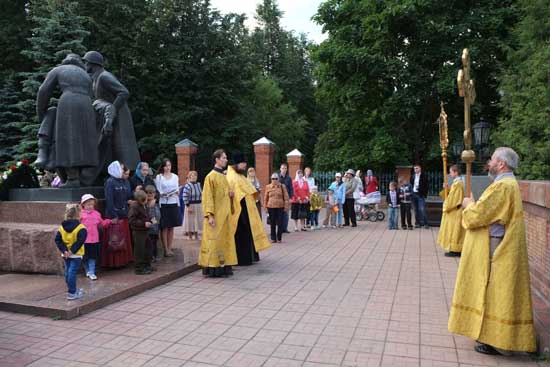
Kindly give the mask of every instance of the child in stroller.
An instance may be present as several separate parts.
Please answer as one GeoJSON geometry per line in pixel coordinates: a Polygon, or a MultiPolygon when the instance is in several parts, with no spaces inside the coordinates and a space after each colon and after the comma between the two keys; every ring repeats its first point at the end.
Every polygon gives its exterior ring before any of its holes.
{"type": "Polygon", "coordinates": [[[381,195],[380,191],[376,191],[366,195],[362,194],[361,198],[356,201],[356,214],[358,220],[368,220],[372,222],[381,221],[385,220],[385,216],[384,212],[377,210],[377,206],[381,201],[381,195]]]}

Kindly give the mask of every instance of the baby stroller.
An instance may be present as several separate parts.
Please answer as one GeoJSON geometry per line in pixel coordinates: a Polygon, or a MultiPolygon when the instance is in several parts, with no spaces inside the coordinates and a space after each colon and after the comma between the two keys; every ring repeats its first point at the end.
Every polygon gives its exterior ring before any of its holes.
{"type": "Polygon", "coordinates": [[[356,201],[356,215],[358,220],[368,220],[372,222],[380,221],[384,221],[385,215],[383,211],[376,210],[376,205],[381,203],[381,193],[378,191],[367,194],[356,201]]]}

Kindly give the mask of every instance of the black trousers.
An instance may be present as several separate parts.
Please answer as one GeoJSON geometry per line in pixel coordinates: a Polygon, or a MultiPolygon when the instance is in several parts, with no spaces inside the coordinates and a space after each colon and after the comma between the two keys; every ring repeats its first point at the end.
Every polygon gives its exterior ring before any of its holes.
{"type": "Polygon", "coordinates": [[[400,207],[401,224],[402,228],[408,227],[412,227],[411,207],[411,203],[405,203],[401,202],[400,207]],[[407,221],[407,226],[406,224],[407,221]]]}
{"type": "Polygon", "coordinates": [[[346,198],[343,206],[344,218],[344,225],[349,225],[351,219],[351,222],[352,226],[356,226],[356,219],[354,203],[355,205],[355,199],[353,198],[346,198]]]}
{"type": "Polygon", "coordinates": [[[274,241],[276,240],[281,241],[282,239],[282,235],[284,230],[283,225],[283,220],[284,208],[268,208],[268,212],[270,220],[271,234],[271,240],[274,241]]]}
{"type": "MultiPolygon", "coordinates": [[[[241,207],[241,211],[234,236],[235,240],[238,265],[250,265],[254,262],[259,260],[259,255],[255,250],[253,238],[245,198],[243,198],[240,203],[241,207]]],[[[252,209],[256,211],[256,208],[252,209]]]]}

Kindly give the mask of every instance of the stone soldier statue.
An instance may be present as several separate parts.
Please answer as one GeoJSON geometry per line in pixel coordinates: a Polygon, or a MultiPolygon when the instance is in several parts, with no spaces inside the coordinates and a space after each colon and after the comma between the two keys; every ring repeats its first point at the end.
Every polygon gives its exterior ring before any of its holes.
{"type": "Polygon", "coordinates": [[[92,103],[92,81],[86,71],[79,55],[73,54],[68,54],[61,64],[50,71],[38,91],[36,104],[38,117],[41,124],[38,135],[39,141],[39,151],[36,166],[51,169],[57,169],[61,176],[66,178],[64,187],[79,187],[82,169],[94,167],[98,164],[96,117],[92,103]],[[62,91],[56,107],[48,108],[49,102],[54,92],[58,88],[62,91]]]}
{"type": "Polygon", "coordinates": [[[99,163],[96,169],[85,171],[86,179],[94,181],[100,173],[106,169],[107,164],[114,160],[122,162],[128,167],[136,167],[140,159],[136,141],[132,118],[127,103],[129,92],[119,81],[115,76],[103,68],[103,57],[98,51],[89,51],[83,57],[87,71],[93,81],[94,106],[98,118],[97,130],[100,136],[97,142],[99,154],[99,163]]]}

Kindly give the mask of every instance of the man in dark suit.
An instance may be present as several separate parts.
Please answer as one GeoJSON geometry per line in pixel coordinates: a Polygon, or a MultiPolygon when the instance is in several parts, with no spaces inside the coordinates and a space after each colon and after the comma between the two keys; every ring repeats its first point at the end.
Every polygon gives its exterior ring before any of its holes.
{"type": "Polygon", "coordinates": [[[422,169],[421,164],[418,163],[414,165],[414,173],[411,177],[410,181],[413,191],[411,198],[412,202],[415,212],[415,227],[418,228],[422,227],[429,228],[427,221],[425,210],[425,200],[426,200],[429,188],[429,184],[427,175],[422,173],[422,169]]]}

